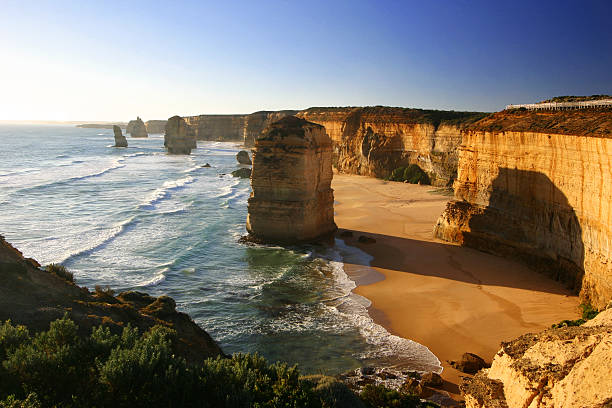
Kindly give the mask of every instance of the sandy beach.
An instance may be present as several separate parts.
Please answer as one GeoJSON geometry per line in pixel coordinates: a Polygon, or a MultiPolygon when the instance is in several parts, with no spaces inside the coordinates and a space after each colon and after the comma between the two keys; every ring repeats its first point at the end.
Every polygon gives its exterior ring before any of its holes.
{"type": "MultiPolygon", "coordinates": [[[[335,219],[339,228],[353,231],[353,237],[345,239],[348,244],[357,246],[374,257],[370,265],[385,278],[360,280],[355,292],[373,301],[369,314],[392,333],[424,344],[443,362],[444,370],[442,375],[446,382],[445,389],[453,394],[458,394],[459,373],[448,365],[445,361],[459,359],[463,352],[477,353],[490,363],[501,343],[528,332],[538,332],[563,319],[578,318],[578,299],[561,285],[538,274],[519,263],[434,239],[432,233],[434,224],[451,197],[435,187],[406,184],[353,175],[335,174],[332,185],[335,191],[335,219]],[[361,234],[377,239],[375,243],[361,244],[356,241],[361,234]]],[[[346,264],[347,274],[359,274],[364,266],[346,264]]]]}

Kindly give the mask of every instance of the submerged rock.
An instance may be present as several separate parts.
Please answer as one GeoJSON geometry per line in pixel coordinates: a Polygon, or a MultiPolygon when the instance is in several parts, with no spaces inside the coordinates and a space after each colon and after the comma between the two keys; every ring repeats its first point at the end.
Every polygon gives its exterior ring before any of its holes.
{"type": "Polygon", "coordinates": [[[116,125],[113,125],[113,128],[115,143],[114,147],[128,147],[128,145],[127,141],[125,137],[122,133],[122,131],[120,127],[116,125]]]}
{"type": "Polygon", "coordinates": [[[238,152],[236,156],[237,161],[241,164],[247,165],[251,165],[253,163],[252,162],[247,151],[241,150],[243,151],[238,152]]]}
{"type": "Polygon", "coordinates": [[[333,192],[331,188],[332,172],[332,145],[324,127],[290,115],[272,124],[256,139],[253,157],[252,187],[253,191],[248,201],[247,229],[252,239],[265,242],[290,243],[310,241],[332,234],[337,228],[334,222],[333,205],[333,192]]]}
{"type": "Polygon", "coordinates": [[[174,116],[169,118],[166,125],[166,132],[164,138],[164,145],[167,149],[168,153],[173,154],[184,154],[189,155],[192,149],[196,147],[196,142],[195,135],[190,127],[189,128],[183,118],[179,116],[174,116]]]}
{"type": "Polygon", "coordinates": [[[129,133],[131,137],[136,138],[148,137],[147,129],[145,124],[140,117],[136,117],[138,119],[129,121],[126,129],[126,133],[129,133]]]}

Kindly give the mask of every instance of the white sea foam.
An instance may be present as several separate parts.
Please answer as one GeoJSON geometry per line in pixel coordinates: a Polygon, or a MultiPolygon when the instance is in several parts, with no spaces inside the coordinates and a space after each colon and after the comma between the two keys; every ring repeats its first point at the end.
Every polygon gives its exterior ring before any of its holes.
{"type": "Polygon", "coordinates": [[[190,176],[188,176],[177,180],[169,181],[164,182],[162,186],[153,191],[142,203],[139,208],[147,210],[151,210],[155,208],[156,204],[170,196],[172,191],[176,191],[182,189],[188,184],[193,183],[196,179],[190,176]]]}
{"type": "Polygon", "coordinates": [[[362,359],[383,361],[390,369],[409,367],[414,370],[425,371],[442,372],[442,367],[438,358],[425,346],[411,340],[391,334],[382,326],[374,322],[368,312],[371,302],[367,299],[351,291],[358,285],[345,273],[344,262],[350,259],[350,263],[361,265],[368,269],[372,257],[358,248],[350,247],[340,240],[336,240],[337,250],[333,252],[333,260],[329,263],[333,270],[333,274],[337,287],[340,291],[340,295],[327,301],[327,305],[332,311],[350,320],[359,330],[365,341],[375,347],[358,357],[362,359]]]}
{"type": "Polygon", "coordinates": [[[6,177],[23,174],[41,171],[41,169],[39,168],[23,168],[25,169],[21,169],[12,171],[4,172],[0,172],[0,177],[6,177]]]}

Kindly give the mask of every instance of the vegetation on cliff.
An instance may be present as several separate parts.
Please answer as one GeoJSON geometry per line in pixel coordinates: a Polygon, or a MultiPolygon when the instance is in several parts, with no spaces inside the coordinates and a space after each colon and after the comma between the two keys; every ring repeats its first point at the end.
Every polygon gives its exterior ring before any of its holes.
{"type": "Polygon", "coordinates": [[[407,167],[400,167],[394,170],[389,177],[388,180],[393,181],[403,182],[407,182],[411,184],[430,184],[430,180],[428,175],[416,164],[412,164],[407,167]]]}
{"type": "Polygon", "coordinates": [[[587,136],[612,137],[612,110],[607,108],[591,109],[547,111],[532,111],[521,109],[505,110],[485,117],[467,127],[467,130],[497,132],[504,132],[508,131],[574,135],[587,136]]]}
{"type": "Polygon", "coordinates": [[[79,327],[65,316],[51,323],[48,330],[32,335],[26,327],[12,324],[9,320],[0,325],[0,407],[28,406],[101,407],[135,407],[154,406],[177,407],[398,407],[426,407],[435,405],[420,402],[418,397],[377,386],[366,387],[359,397],[345,385],[330,377],[320,376],[301,377],[297,368],[278,363],[268,364],[261,356],[237,354],[230,358],[210,358],[191,364],[177,354],[177,335],[174,330],[158,325],[143,333],[130,325],[125,326],[120,334],[115,334],[105,325],[94,327],[88,337],[79,336],[79,327]]]}
{"type": "Polygon", "coordinates": [[[539,102],[540,103],[548,103],[571,102],[578,102],[596,100],[608,99],[612,99],[612,96],[608,95],[602,95],[580,96],[576,96],[570,95],[572,96],[558,96],[539,102]]]}

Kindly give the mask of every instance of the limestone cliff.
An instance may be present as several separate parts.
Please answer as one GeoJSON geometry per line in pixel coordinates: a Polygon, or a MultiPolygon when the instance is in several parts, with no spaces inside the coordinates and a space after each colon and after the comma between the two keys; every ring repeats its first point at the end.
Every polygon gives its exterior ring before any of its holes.
{"type": "Polygon", "coordinates": [[[129,121],[126,129],[126,133],[129,133],[131,137],[137,138],[144,137],[148,137],[147,129],[144,123],[140,117],[136,117],[138,119],[129,121]]]}
{"type": "Polygon", "coordinates": [[[461,129],[481,118],[486,114],[470,112],[436,111],[416,109],[382,107],[312,108],[300,112],[296,115],[325,127],[333,142],[335,167],[341,172],[379,177],[388,177],[394,169],[416,163],[426,172],[434,185],[447,185],[454,179],[457,167],[457,148],[461,141],[461,129]]]}
{"type": "Polygon", "coordinates": [[[550,329],[538,334],[526,334],[515,340],[502,344],[502,348],[496,355],[490,369],[486,369],[477,374],[471,382],[463,386],[462,390],[465,395],[467,408],[595,408],[604,408],[612,406],[612,308],[581,326],[550,329]]]}
{"type": "Polygon", "coordinates": [[[580,292],[582,300],[602,309],[612,298],[612,165],[610,161],[612,154],[612,111],[585,111],[577,113],[564,111],[545,113],[545,119],[553,122],[557,116],[557,125],[547,124],[557,132],[582,132],[578,134],[561,134],[545,131],[531,113],[516,113],[522,117],[509,122],[514,130],[505,132],[504,123],[509,115],[506,111],[485,119],[462,133],[457,179],[454,184],[455,196],[436,224],[435,234],[438,238],[463,244],[487,251],[523,260],[534,269],[566,282],[580,292]],[[536,128],[538,132],[525,129],[536,128]]]}
{"type": "Polygon", "coordinates": [[[113,128],[115,144],[114,147],[128,147],[128,145],[127,141],[125,137],[122,133],[122,131],[120,127],[114,124],[113,128]]]}
{"type": "Polygon", "coordinates": [[[139,292],[124,292],[115,297],[109,291],[100,291],[92,292],[52,273],[40,269],[40,265],[35,260],[23,258],[22,254],[0,236],[0,322],[10,319],[13,323],[26,325],[30,330],[36,332],[48,329],[50,322],[62,317],[66,313],[77,323],[82,335],[90,335],[92,327],[104,324],[115,332],[120,332],[128,323],[144,331],[155,325],[164,325],[177,331],[179,342],[179,353],[191,361],[198,362],[207,357],[212,357],[223,354],[219,347],[206,332],[197,325],[184,313],[176,311],[174,301],[166,296],[155,298],[139,292]]]}
{"type": "Polygon", "coordinates": [[[288,116],[272,124],[256,139],[251,180],[253,190],[248,202],[247,229],[253,239],[260,241],[279,243],[289,243],[309,241],[330,234],[336,230],[333,211],[333,192],[331,188],[332,172],[332,151],[331,141],[325,131],[324,127],[293,116],[288,116]]]}
{"type": "Polygon", "coordinates": [[[167,121],[168,120],[149,120],[145,122],[146,131],[150,134],[164,134],[167,121]]]}
{"type": "Polygon", "coordinates": [[[294,115],[299,111],[287,110],[281,111],[259,111],[245,116],[243,131],[243,138],[245,146],[253,146],[257,137],[259,136],[264,129],[272,123],[277,121],[286,116],[294,115]]]}
{"type": "Polygon", "coordinates": [[[198,116],[188,116],[183,118],[187,126],[191,129],[197,140],[228,141],[243,141],[243,135],[244,119],[246,115],[200,115],[198,116]]]}
{"type": "Polygon", "coordinates": [[[188,126],[183,118],[179,116],[174,116],[169,118],[166,125],[164,140],[164,145],[170,154],[190,154],[192,149],[197,147],[194,131],[194,129],[188,126]]]}

